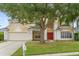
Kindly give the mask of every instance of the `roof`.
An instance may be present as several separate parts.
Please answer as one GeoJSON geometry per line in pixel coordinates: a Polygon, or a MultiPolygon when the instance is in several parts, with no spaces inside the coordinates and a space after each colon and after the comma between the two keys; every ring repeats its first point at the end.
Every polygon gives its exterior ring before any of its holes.
{"type": "Polygon", "coordinates": [[[75,30],[70,26],[61,26],[56,29],[57,30],[75,30]]]}
{"type": "Polygon", "coordinates": [[[0,30],[0,31],[4,31],[7,30],[8,32],[8,28],[3,28],[1,29],[0,30]]]}

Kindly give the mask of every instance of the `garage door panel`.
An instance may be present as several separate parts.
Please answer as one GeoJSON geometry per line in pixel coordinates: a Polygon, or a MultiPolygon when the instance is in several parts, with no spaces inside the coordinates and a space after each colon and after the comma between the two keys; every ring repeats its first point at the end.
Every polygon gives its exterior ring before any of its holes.
{"type": "Polygon", "coordinates": [[[9,33],[9,40],[31,40],[32,39],[31,35],[32,37],[31,33],[30,36],[28,33],[24,33],[20,32],[22,33],[16,32],[14,33],[9,33]]]}

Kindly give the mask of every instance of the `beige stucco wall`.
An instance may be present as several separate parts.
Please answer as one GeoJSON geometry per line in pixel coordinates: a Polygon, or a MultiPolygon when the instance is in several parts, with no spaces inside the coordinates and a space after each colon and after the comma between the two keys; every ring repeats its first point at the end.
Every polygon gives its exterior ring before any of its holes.
{"type": "Polygon", "coordinates": [[[13,23],[8,26],[9,32],[27,32],[27,27],[26,29],[25,25],[18,23],[13,23]]]}

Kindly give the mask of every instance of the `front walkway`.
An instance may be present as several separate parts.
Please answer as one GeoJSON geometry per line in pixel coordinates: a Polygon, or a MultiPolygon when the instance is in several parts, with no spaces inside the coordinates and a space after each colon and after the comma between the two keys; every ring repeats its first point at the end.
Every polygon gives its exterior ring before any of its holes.
{"type": "Polygon", "coordinates": [[[0,44],[0,56],[9,56],[13,54],[17,49],[21,47],[24,42],[25,44],[25,41],[9,41],[1,43],[0,44]]]}
{"type": "MultiPolygon", "coordinates": [[[[50,54],[39,55],[40,56],[69,56],[72,55],[70,56],[79,55],[79,52],[69,52],[67,53],[62,53],[50,54]]],[[[38,55],[37,55],[37,56],[38,56],[38,55]]]]}

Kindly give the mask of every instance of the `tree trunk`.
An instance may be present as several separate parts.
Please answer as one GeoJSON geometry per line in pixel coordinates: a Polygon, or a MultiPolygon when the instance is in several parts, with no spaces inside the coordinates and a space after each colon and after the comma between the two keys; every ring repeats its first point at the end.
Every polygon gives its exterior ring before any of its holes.
{"type": "Polygon", "coordinates": [[[45,25],[45,21],[44,23],[43,18],[41,18],[40,23],[40,41],[41,43],[45,43],[44,37],[45,25]]]}
{"type": "Polygon", "coordinates": [[[41,43],[45,43],[44,36],[44,30],[42,29],[40,29],[40,41],[41,43]]]}

